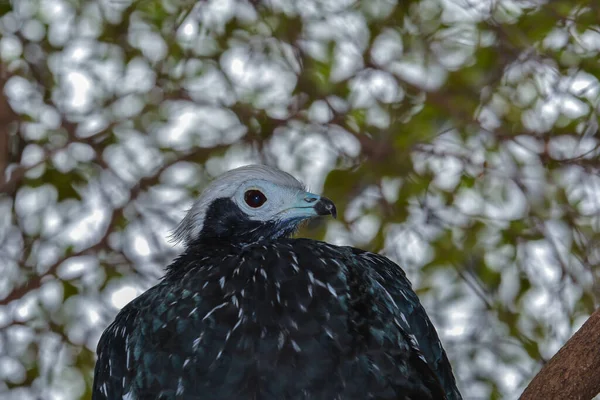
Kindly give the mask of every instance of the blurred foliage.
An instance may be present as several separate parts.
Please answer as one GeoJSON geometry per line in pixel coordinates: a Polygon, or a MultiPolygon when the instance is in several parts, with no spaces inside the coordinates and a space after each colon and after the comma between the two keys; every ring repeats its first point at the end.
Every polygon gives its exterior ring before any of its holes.
{"type": "Polygon", "coordinates": [[[170,0],[15,0],[0,3],[0,157],[0,272],[0,397],[5,398],[89,399],[97,339],[122,305],[157,281],[164,267],[180,249],[168,242],[168,234],[209,179],[226,170],[250,162],[269,163],[291,172],[336,201],[342,217],[325,225],[310,224],[301,234],[385,253],[404,267],[441,334],[466,399],[516,398],[539,368],[585,320],[598,304],[600,187],[598,149],[600,6],[584,1],[451,0],[209,1],[170,0]]]}

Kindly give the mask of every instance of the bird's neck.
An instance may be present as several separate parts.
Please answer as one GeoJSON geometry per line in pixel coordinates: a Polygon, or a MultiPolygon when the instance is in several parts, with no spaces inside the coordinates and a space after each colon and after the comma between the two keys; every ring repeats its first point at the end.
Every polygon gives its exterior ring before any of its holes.
{"type": "Polygon", "coordinates": [[[202,231],[196,240],[196,244],[218,245],[232,245],[241,246],[263,241],[274,240],[281,238],[290,237],[297,231],[300,220],[257,221],[249,219],[230,199],[216,199],[209,207],[205,215],[202,231]]]}

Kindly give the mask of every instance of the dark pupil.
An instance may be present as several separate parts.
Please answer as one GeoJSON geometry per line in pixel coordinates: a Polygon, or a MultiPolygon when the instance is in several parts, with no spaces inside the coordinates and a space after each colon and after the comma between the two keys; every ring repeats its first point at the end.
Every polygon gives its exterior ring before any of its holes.
{"type": "Polygon", "coordinates": [[[245,200],[246,202],[250,207],[257,208],[263,205],[266,201],[267,200],[263,193],[257,190],[250,190],[245,193],[245,200]]]}

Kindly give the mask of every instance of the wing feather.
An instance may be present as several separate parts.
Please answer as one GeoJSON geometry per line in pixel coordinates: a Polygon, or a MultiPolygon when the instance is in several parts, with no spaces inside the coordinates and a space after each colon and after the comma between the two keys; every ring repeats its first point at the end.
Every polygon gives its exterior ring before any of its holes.
{"type": "Polygon", "coordinates": [[[384,256],[355,248],[351,248],[354,255],[369,269],[377,287],[382,290],[388,300],[388,307],[396,315],[398,324],[404,333],[409,335],[415,354],[420,355],[415,360],[423,371],[431,370],[443,388],[449,400],[458,400],[462,398],[457,388],[451,365],[433,324],[426,313],[403,270],[396,264],[384,256]]]}
{"type": "Polygon", "coordinates": [[[128,304],[117,316],[111,325],[106,329],[98,343],[97,350],[97,354],[98,360],[95,367],[92,400],[117,399],[128,399],[131,395],[133,372],[132,363],[133,358],[132,349],[130,345],[130,340],[134,325],[139,312],[132,304],[128,304]]]}

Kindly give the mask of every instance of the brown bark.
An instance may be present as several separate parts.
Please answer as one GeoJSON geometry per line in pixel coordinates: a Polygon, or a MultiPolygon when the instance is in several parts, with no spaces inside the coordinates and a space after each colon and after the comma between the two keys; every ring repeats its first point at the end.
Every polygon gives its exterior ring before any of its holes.
{"type": "Polygon", "coordinates": [[[11,157],[10,152],[10,133],[11,135],[10,129],[13,122],[17,120],[17,116],[16,115],[10,106],[4,92],[4,87],[9,78],[9,74],[5,71],[5,67],[0,64],[0,184],[5,184],[5,171],[10,162],[11,157]]]}
{"type": "Polygon", "coordinates": [[[555,399],[586,400],[591,399],[600,392],[600,309],[597,309],[592,315],[574,335],[542,369],[534,378],[525,390],[519,400],[526,400],[543,399],[550,400],[555,399]]]}

